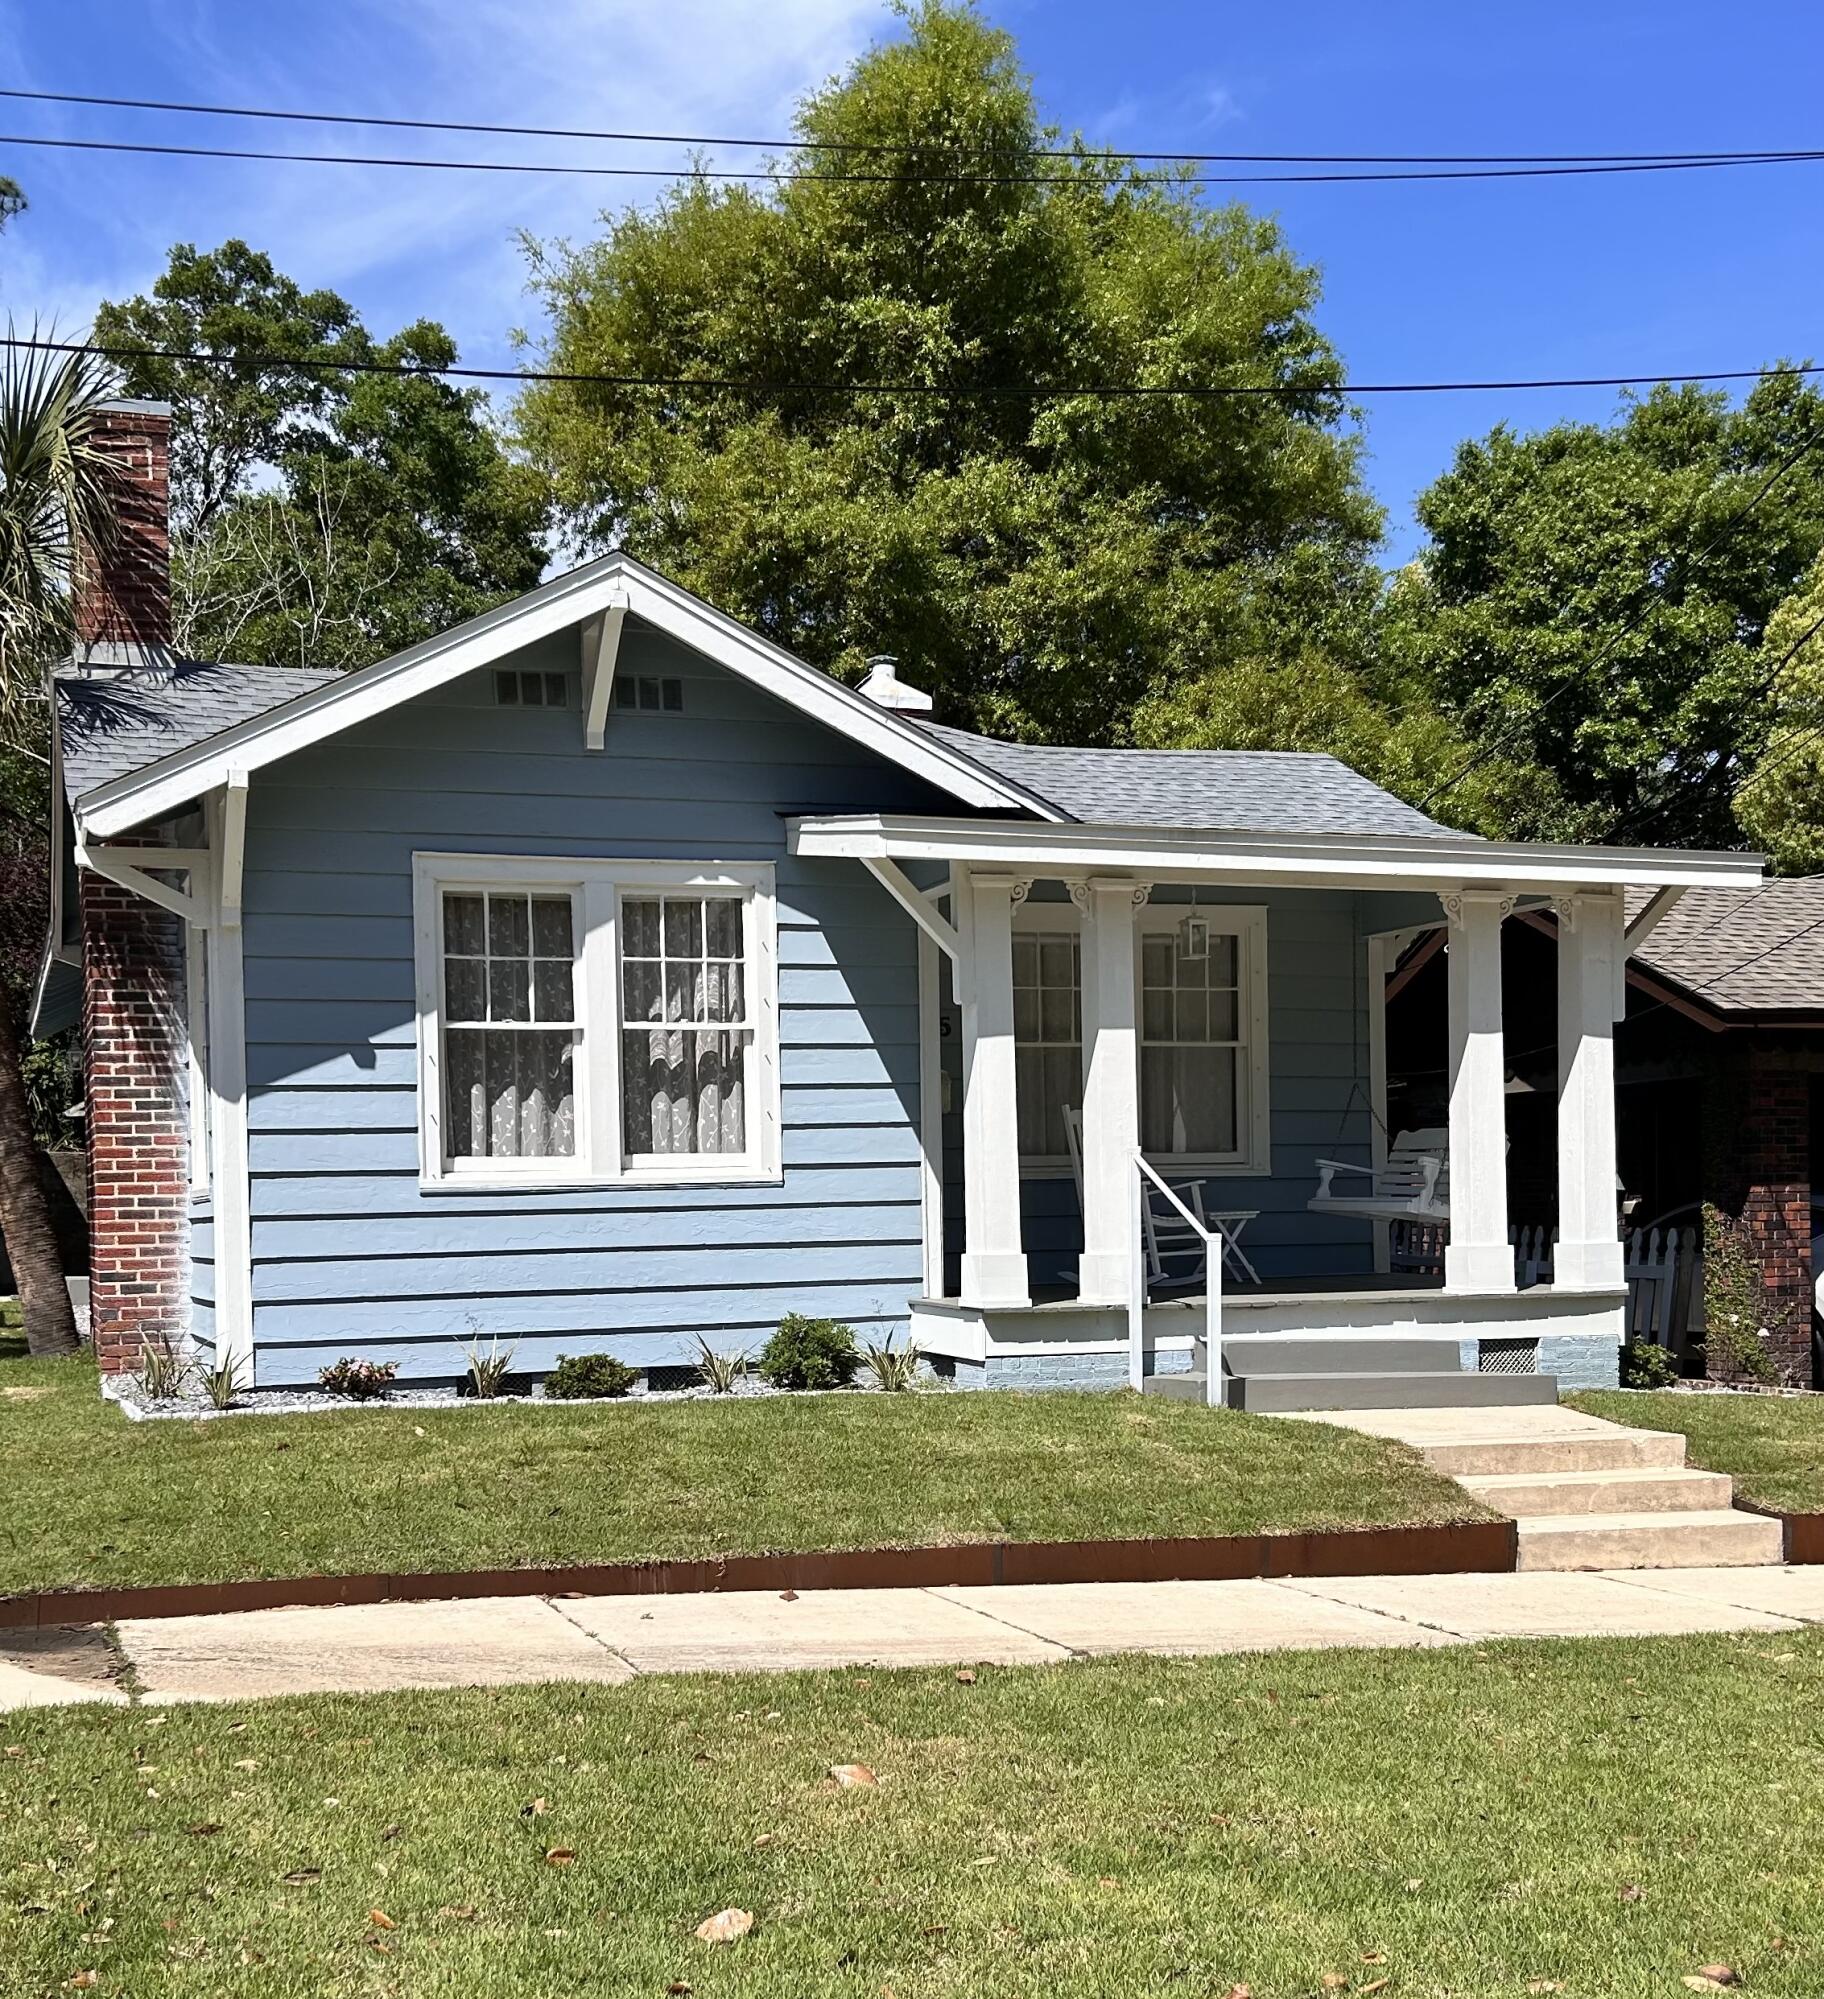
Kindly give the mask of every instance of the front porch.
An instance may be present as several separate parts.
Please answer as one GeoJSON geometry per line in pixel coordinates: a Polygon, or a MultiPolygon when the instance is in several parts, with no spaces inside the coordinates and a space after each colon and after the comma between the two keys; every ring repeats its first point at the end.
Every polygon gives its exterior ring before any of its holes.
{"type": "Polygon", "coordinates": [[[846,818],[792,822],[795,852],[858,859],[919,925],[926,1290],[910,1303],[911,1336],[946,1374],[983,1385],[1131,1386],[1271,1409],[1532,1400],[1615,1380],[1626,1298],[1616,1196],[1612,1037],[1628,950],[1685,886],[1750,877],[1753,857],[1500,845],[1453,835],[1283,838],[1064,825],[846,818]],[[1511,914],[1549,904],[1559,921],[1558,1017],[1523,1030],[1558,1047],[1555,1282],[1520,1289],[1509,1231],[1500,935],[1511,914]],[[1385,1049],[1384,981],[1403,944],[1431,927],[1446,931],[1449,973],[1448,1123],[1416,1213],[1446,1234],[1441,1280],[1393,1269],[1385,1049]],[[1158,1219],[1176,1211],[1204,1240],[1204,1274],[1162,1286],[1146,1208],[1158,1219]],[[1321,1160],[1340,1162],[1368,1198],[1318,1198],[1321,1160]],[[1220,1236],[1238,1225],[1246,1261],[1223,1270],[1220,1236]],[[1647,915],[1624,924],[1628,888],[1652,892],[1647,915]]]}

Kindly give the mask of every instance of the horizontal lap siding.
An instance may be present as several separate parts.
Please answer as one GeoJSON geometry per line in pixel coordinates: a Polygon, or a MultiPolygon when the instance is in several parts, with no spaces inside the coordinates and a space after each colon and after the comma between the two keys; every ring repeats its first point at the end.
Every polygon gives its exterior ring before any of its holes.
{"type": "Polygon", "coordinates": [[[214,1354],[214,1301],[215,1297],[214,1228],[212,1205],[206,1198],[193,1201],[190,1217],[190,1330],[192,1343],[205,1361],[212,1362],[214,1354]]]}
{"type": "MultiPolygon", "coordinates": [[[[806,809],[944,809],[942,800],[679,649],[636,630],[624,641],[620,671],[684,679],[685,714],[611,715],[604,753],[582,752],[580,712],[497,709],[486,676],[386,716],[263,774],[250,793],[244,928],[256,1342],[261,1384],[300,1382],[345,1352],[397,1362],[405,1378],[459,1373],[462,1342],[516,1341],[520,1366],[539,1372],[564,1352],[611,1349],[638,1367],[692,1360],[699,1340],[753,1347],[792,1309],[843,1317],[874,1338],[901,1327],[921,1276],[914,934],[908,920],[852,863],[795,861],[783,853],[783,814],[806,809]],[[410,856],[423,851],[774,861],[777,869],[784,1182],[778,1186],[420,1191],[410,856]]],[[[527,653],[530,666],[569,667],[575,651],[560,644],[527,653]]]]}

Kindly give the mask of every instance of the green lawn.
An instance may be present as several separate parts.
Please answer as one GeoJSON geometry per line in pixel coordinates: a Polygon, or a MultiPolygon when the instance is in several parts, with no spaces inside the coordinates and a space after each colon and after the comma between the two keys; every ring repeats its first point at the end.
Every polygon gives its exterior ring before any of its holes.
{"type": "Polygon", "coordinates": [[[818,1999],[1112,1999],[1135,1994],[1320,1999],[1326,1991],[1406,1995],[1672,1995],[1706,1961],[1733,1964],[1750,1994],[1811,1999],[1824,1987],[1824,1635],[1806,1633],[982,1670],[973,1687],[942,1671],[645,1680],[626,1686],[302,1699],[224,1708],[47,1710],[0,1720],[0,1960],[7,1994],[57,1996],[92,1969],[95,1993],[145,1999],[320,1999],[320,1995],[538,1999],[576,1992],[818,1999]],[[720,1949],[693,1940],[700,1920],[730,1905],[756,1916],[747,1940],[720,1949]],[[825,1772],[848,1760],[872,1766],[878,1789],[836,1790],[825,1772]]]}
{"type": "Polygon", "coordinates": [[[29,1362],[15,1351],[0,1364],[0,1592],[106,1583],[145,1584],[322,1573],[418,1571],[996,1539],[1134,1538],[1436,1522],[1486,1517],[1472,1500],[1402,1447],[1331,1428],[1112,1394],[933,1393],[562,1408],[491,1407],[133,1424],[100,1398],[86,1362],[29,1362]]]}
{"type": "Polygon", "coordinates": [[[1569,1398],[1574,1407],[1620,1423],[1686,1434],[1690,1464],[1734,1476],[1740,1496],[1778,1510],[1796,1512],[1824,1511],[1824,1398],[1702,1393],[1651,1393],[1612,1390],[1583,1392],[1569,1398]]]}

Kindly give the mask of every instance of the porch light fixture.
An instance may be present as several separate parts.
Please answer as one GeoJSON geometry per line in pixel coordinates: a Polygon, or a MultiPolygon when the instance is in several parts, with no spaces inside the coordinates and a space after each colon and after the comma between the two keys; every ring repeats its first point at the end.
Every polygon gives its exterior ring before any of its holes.
{"type": "Polygon", "coordinates": [[[1181,960],[1189,962],[1207,960],[1210,954],[1211,925],[1208,918],[1193,908],[1186,916],[1178,929],[1178,954],[1181,960]]]}

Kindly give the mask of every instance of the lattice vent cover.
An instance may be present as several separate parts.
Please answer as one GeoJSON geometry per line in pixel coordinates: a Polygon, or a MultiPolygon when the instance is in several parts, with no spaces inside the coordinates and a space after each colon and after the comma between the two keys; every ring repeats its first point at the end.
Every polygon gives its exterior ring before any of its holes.
{"type": "Polygon", "coordinates": [[[1538,1372],[1538,1341],[1529,1339],[1485,1339],[1479,1342],[1479,1373],[1505,1375],[1534,1374],[1538,1372]]]}

